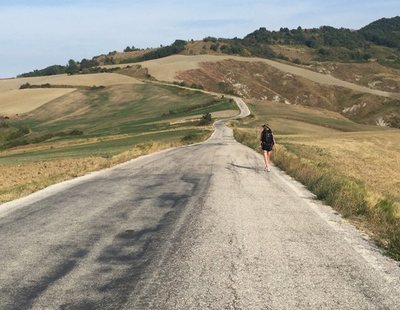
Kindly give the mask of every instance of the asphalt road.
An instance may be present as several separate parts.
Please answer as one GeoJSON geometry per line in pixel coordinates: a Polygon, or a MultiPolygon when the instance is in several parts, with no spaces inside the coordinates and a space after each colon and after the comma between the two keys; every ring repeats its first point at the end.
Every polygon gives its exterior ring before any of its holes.
{"type": "Polygon", "coordinates": [[[350,225],[328,207],[314,201],[311,194],[276,168],[269,173],[264,171],[261,155],[234,141],[231,130],[217,122],[215,134],[205,143],[169,150],[140,158],[107,170],[53,186],[26,198],[0,206],[0,309],[257,309],[400,309],[400,269],[397,263],[384,256],[350,225]]]}

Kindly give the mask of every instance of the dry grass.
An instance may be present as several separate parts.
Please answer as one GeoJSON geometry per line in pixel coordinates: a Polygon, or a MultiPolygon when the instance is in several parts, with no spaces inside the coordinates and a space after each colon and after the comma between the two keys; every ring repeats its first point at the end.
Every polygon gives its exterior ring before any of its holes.
{"type": "Polygon", "coordinates": [[[177,146],[183,144],[178,142],[165,143],[155,142],[150,143],[141,144],[128,151],[121,153],[110,158],[96,157],[77,158],[73,159],[49,160],[38,162],[34,162],[5,165],[0,165],[0,203],[13,200],[22,197],[56,183],[84,175],[90,172],[110,167],[115,165],[146,154],[177,146]]]}
{"type": "Polygon", "coordinates": [[[319,83],[298,75],[287,73],[265,63],[255,62],[247,62],[232,60],[225,60],[218,62],[207,62],[200,64],[200,68],[179,73],[177,77],[185,81],[187,85],[195,84],[202,85],[205,89],[217,92],[234,93],[244,98],[266,99],[277,102],[284,102],[288,104],[305,105],[323,108],[344,113],[347,116],[360,122],[375,124],[381,119],[390,119],[399,112],[395,109],[396,101],[391,101],[384,97],[373,95],[369,93],[361,93],[349,88],[325,85],[319,83]]]}
{"type": "Polygon", "coordinates": [[[312,61],[315,57],[315,50],[311,48],[304,46],[299,45],[299,46],[277,45],[270,45],[271,49],[277,54],[281,54],[286,56],[287,57],[292,60],[298,59],[302,62],[308,62],[312,61]]]}
{"type": "Polygon", "coordinates": [[[179,54],[188,55],[201,55],[205,54],[214,55],[222,55],[224,54],[218,51],[214,51],[211,47],[211,46],[216,44],[215,43],[211,41],[205,42],[202,40],[200,41],[188,42],[184,51],[183,51],[179,54]]]}
{"type": "Polygon", "coordinates": [[[119,85],[141,84],[142,82],[135,78],[120,74],[112,73],[97,73],[99,74],[75,75],[59,75],[38,77],[24,78],[8,79],[0,80],[0,115],[12,117],[16,115],[32,111],[41,106],[51,101],[61,97],[74,91],[74,89],[66,88],[25,89],[21,90],[19,88],[22,84],[29,83],[32,85],[39,85],[48,83],[52,85],[87,86],[100,85],[104,86],[119,85]]]}
{"type": "Polygon", "coordinates": [[[57,98],[65,95],[74,91],[74,89],[29,89],[17,90],[13,90],[5,91],[0,91],[0,115],[12,117],[18,114],[29,112],[57,98]]]}
{"type": "Polygon", "coordinates": [[[387,249],[392,256],[400,258],[400,130],[394,129],[383,129],[376,126],[369,126],[356,124],[346,119],[338,113],[305,107],[263,102],[259,101],[250,105],[253,115],[239,122],[231,122],[235,128],[235,136],[239,141],[259,151],[259,143],[258,139],[262,122],[268,122],[273,129],[278,143],[274,153],[274,163],[304,184],[322,200],[326,202],[337,210],[343,215],[350,218],[356,225],[369,233],[373,238],[387,249]]]}
{"type": "Polygon", "coordinates": [[[228,59],[238,61],[250,63],[261,63],[272,67],[282,72],[298,76],[319,84],[322,84],[328,86],[337,86],[346,88],[354,91],[376,95],[396,99],[400,99],[400,94],[373,89],[345,81],[336,78],[330,75],[324,74],[296,66],[267,59],[252,57],[246,57],[223,55],[196,55],[192,56],[178,55],[174,55],[168,57],[142,62],[140,64],[149,70],[149,74],[158,80],[172,82],[182,80],[177,76],[181,73],[190,70],[199,69],[201,63],[209,62],[212,63],[223,61],[228,59]]]}
{"type": "Polygon", "coordinates": [[[99,85],[106,86],[122,84],[138,84],[143,83],[138,80],[132,77],[115,73],[98,73],[94,74],[90,74],[68,75],[64,74],[60,75],[20,78],[0,80],[0,92],[7,90],[19,89],[22,84],[28,83],[32,85],[39,85],[48,83],[52,85],[59,85],[82,86],[94,86],[92,85],[101,86],[99,85]]]}
{"type": "Polygon", "coordinates": [[[394,92],[400,92],[400,70],[383,66],[376,62],[371,62],[367,63],[319,63],[309,66],[308,68],[320,73],[329,74],[337,78],[353,83],[385,91],[394,92]]]}
{"type": "Polygon", "coordinates": [[[376,126],[370,126],[353,123],[338,113],[321,109],[299,106],[292,106],[260,101],[254,101],[250,106],[256,116],[241,122],[242,130],[257,137],[261,123],[268,122],[279,139],[280,144],[289,145],[289,150],[301,157],[312,161],[348,177],[356,179],[365,184],[368,190],[382,196],[388,194],[395,197],[400,201],[400,129],[383,129],[376,126]]]}
{"type": "Polygon", "coordinates": [[[79,89],[65,96],[56,99],[10,122],[9,128],[4,128],[4,137],[8,131],[25,126],[31,131],[23,138],[29,140],[30,144],[17,146],[1,151],[0,178],[0,201],[6,201],[21,197],[49,185],[80,175],[119,163],[144,154],[173,146],[196,142],[207,138],[211,129],[188,122],[181,124],[169,125],[175,119],[186,120],[206,111],[222,111],[233,108],[229,101],[216,101],[214,97],[200,93],[168,86],[147,84],[135,85],[113,85],[98,90],[79,89]],[[73,129],[81,129],[82,135],[61,135],[35,141],[35,137],[45,136],[49,133],[68,133],[73,129]],[[176,111],[170,115],[167,113],[172,109],[176,111]]]}
{"type": "MultiPolygon", "coordinates": [[[[344,216],[350,218],[353,223],[371,235],[371,237],[388,250],[389,254],[400,260],[400,207],[399,184],[399,157],[398,144],[394,146],[391,142],[392,137],[398,143],[400,136],[400,131],[389,133],[387,140],[375,132],[366,132],[362,138],[356,133],[352,136],[348,133],[346,138],[340,137],[330,137],[330,143],[320,143],[321,136],[310,135],[307,139],[303,136],[285,138],[277,135],[278,144],[273,153],[273,160],[276,165],[305,185],[319,198],[337,210],[344,216]],[[386,148],[385,152],[375,153],[375,144],[367,139],[368,135],[380,141],[376,146],[378,148],[386,148]],[[346,147],[340,148],[344,141],[352,146],[350,157],[346,152],[346,147]],[[386,169],[378,170],[386,165],[390,166],[386,169]],[[305,139],[307,140],[307,144],[300,143],[305,139]],[[370,173],[370,169],[376,170],[370,173]]],[[[248,129],[236,129],[234,131],[237,140],[249,146],[259,150],[258,134],[248,129]]]]}
{"type": "Polygon", "coordinates": [[[314,135],[299,137],[282,137],[282,142],[292,144],[298,151],[298,155],[319,163],[336,171],[340,174],[362,181],[368,190],[382,196],[391,196],[400,202],[400,130],[392,130],[383,132],[377,131],[372,132],[340,133],[336,133],[332,135],[320,136],[316,140],[314,135]]]}
{"type": "Polygon", "coordinates": [[[137,57],[142,56],[147,53],[155,49],[144,49],[146,50],[141,50],[126,52],[117,52],[114,54],[110,56],[103,55],[96,57],[96,60],[101,63],[104,64],[106,57],[112,57],[112,58],[116,63],[120,63],[120,62],[130,58],[134,58],[137,57]]]}

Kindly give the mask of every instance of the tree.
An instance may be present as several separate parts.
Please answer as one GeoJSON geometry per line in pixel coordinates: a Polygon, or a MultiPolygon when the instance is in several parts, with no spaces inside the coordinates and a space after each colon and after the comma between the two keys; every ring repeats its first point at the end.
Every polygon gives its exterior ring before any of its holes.
{"type": "Polygon", "coordinates": [[[93,67],[98,66],[98,62],[97,61],[92,59],[93,60],[89,60],[84,58],[84,59],[81,60],[80,65],[80,70],[93,67]]]}
{"type": "Polygon", "coordinates": [[[212,120],[212,116],[211,113],[207,112],[208,113],[204,114],[200,120],[199,125],[207,125],[211,124],[212,120]]]}
{"type": "Polygon", "coordinates": [[[67,74],[71,75],[79,73],[80,69],[77,63],[72,59],[71,58],[68,62],[67,66],[66,71],[67,74]]]}

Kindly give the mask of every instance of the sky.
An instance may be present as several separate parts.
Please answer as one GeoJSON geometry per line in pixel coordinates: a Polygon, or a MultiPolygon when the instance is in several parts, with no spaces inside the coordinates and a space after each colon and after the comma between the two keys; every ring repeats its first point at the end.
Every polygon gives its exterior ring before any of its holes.
{"type": "Polygon", "coordinates": [[[244,1],[232,0],[199,0],[193,1],[173,0],[169,1],[153,0],[0,0],[0,78],[13,77],[19,74],[55,64],[65,65],[69,59],[79,60],[110,52],[114,50],[122,51],[126,46],[134,46],[139,48],[154,47],[171,44],[175,39],[196,40],[209,36],[227,38],[242,37],[261,27],[265,27],[270,30],[278,30],[282,27],[295,28],[311,28],[326,25],[354,29],[358,29],[381,17],[393,17],[400,14],[400,0],[334,0],[248,0],[244,1]]]}

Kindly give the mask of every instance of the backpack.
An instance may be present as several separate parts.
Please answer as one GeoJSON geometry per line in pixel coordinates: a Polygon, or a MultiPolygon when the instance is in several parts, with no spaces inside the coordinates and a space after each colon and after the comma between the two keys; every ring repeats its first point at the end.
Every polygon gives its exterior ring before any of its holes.
{"type": "Polygon", "coordinates": [[[273,138],[272,131],[267,129],[265,129],[264,131],[263,129],[262,138],[262,142],[266,144],[270,144],[269,145],[273,144],[273,138]]]}

